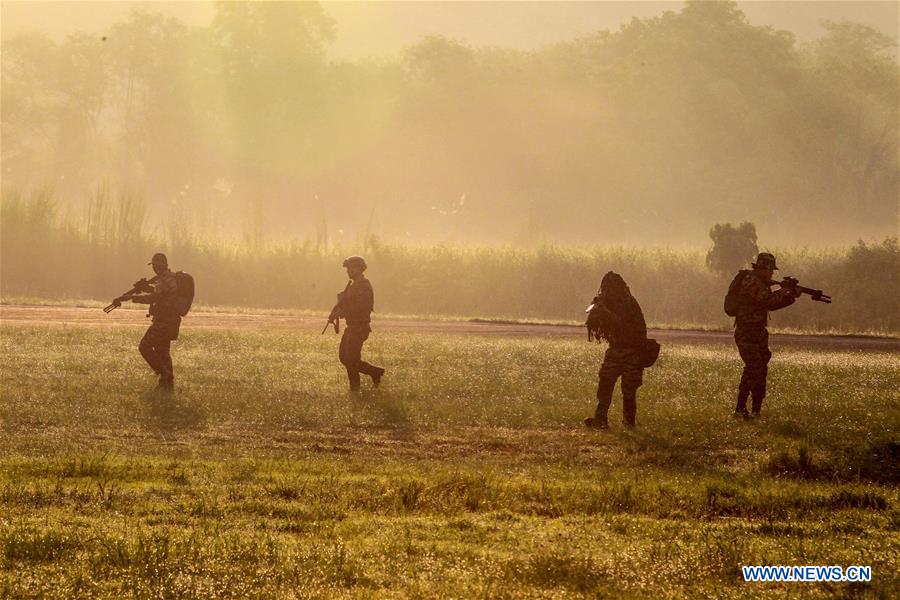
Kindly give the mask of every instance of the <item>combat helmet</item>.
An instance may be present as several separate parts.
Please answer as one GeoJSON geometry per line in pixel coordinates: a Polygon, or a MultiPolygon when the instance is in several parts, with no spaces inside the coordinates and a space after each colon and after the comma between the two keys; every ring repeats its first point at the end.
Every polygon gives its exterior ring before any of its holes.
{"type": "Polygon", "coordinates": [[[367,269],[367,262],[360,256],[354,255],[346,258],[343,262],[342,267],[347,268],[352,266],[356,266],[362,269],[363,271],[367,269]]]}

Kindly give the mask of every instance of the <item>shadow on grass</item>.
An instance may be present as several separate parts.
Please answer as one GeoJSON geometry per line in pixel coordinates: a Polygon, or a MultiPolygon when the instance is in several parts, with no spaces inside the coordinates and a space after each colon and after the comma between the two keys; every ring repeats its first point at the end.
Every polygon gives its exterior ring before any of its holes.
{"type": "Polygon", "coordinates": [[[372,425],[389,428],[397,439],[408,440],[415,438],[415,428],[410,417],[410,411],[401,398],[389,393],[376,391],[355,401],[356,412],[372,425]]]}
{"type": "Polygon", "coordinates": [[[796,447],[772,451],[768,459],[762,466],[762,470],[772,476],[809,480],[844,481],[848,482],[862,481],[885,485],[895,485],[900,482],[900,443],[892,441],[872,441],[860,447],[852,446],[826,452],[821,450],[814,454],[812,448],[805,444],[800,444],[796,447]]]}
{"type": "Polygon", "coordinates": [[[140,395],[139,402],[143,409],[143,421],[146,427],[158,430],[164,433],[172,433],[184,430],[196,430],[205,428],[207,420],[204,410],[180,397],[177,392],[168,392],[156,390],[151,390],[140,395]]]}
{"type": "Polygon", "coordinates": [[[769,428],[772,432],[787,438],[798,439],[802,438],[807,435],[807,430],[798,423],[786,418],[780,418],[773,421],[769,426],[769,428]]]}

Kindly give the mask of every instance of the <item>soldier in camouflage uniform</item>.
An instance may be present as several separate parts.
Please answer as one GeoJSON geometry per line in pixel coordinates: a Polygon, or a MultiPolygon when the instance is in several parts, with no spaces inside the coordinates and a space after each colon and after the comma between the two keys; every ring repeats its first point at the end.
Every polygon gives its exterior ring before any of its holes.
{"type": "Polygon", "coordinates": [[[747,271],[738,288],[738,307],[736,316],[734,337],[744,366],[738,390],[738,396],[734,416],[748,419],[747,401],[752,395],[752,413],[754,417],[759,415],[766,392],[766,381],[769,361],[772,355],[768,345],[767,323],[770,311],[778,310],[793,304],[800,292],[783,287],[774,292],[770,289],[772,276],[777,268],[775,258],[771,253],[759,253],[751,271],[747,271]]]}
{"type": "Polygon", "coordinates": [[[339,295],[338,316],[346,320],[346,327],[340,342],[339,355],[340,361],[346,367],[351,393],[357,393],[360,387],[360,373],[370,376],[375,386],[379,385],[385,369],[370,364],[362,360],[361,355],[362,346],[371,333],[370,321],[374,305],[374,292],[371,284],[364,274],[367,267],[365,260],[358,256],[351,256],[343,262],[350,280],[347,289],[339,295]]]}
{"type": "Polygon", "coordinates": [[[644,360],[642,354],[647,338],[647,329],[641,308],[621,276],[609,271],[602,279],[600,292],[588,317],[588,328],[597,332],[597,336],[610,342],[599,373],[595,416],[585,419],[585,425],[591,428],[608,429],[607,416],[616,382],[620,376],[623,401],[623,421],[626,427],[634,428],[636,418],[636,393],[642,382],[644,360]]]}
{"type": "Polygon", "coordinates": [[[130,298],[135,303],[148,304],[152,322],[139,344],[139,351],[148,364],[159,377],[158,384],[159,389],[170,391],[174,389],[174,375],[170,347],[172,341],[178,338],[181,321],[181,317],[175,304],[177,286],[175,274],[169,269],[166,256],[161,253],[153,254],[150,264],[158,277],[151,292],[130,298]]]}

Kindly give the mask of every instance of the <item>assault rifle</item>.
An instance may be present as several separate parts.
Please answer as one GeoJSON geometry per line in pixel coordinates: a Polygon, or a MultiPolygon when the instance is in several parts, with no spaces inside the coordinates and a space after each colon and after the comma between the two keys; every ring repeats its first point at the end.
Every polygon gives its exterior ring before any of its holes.
{"type": "Polygon", "coordinates": [[[330,313],[326,324],[322,331],[323,335],[330,325],[332,324],[336,335],[340,332],[340,319],[342,315],[342,306],[344,299],[346,293],[353,281],[348,281],[344,291],[337,294],[337,301],[330,313]]]}
{"type": "Polygon", "coordinates": [[[130,300],[134,296],[144,292],[148,292],[152,291],[152,284],[158,280],[158,276],[155,276],[150,279],[143,278],[136,282],[131,289],[115,299],[107,306],[102,310],[107,314],[120,307],[122,302],[130,300]]]}
{"type": "Polygon", "coordinates": [[[596,336],[599,343],[600,339],[598,332],[609,311],[604,305],[602,296],[599,292],[592,300],[592,302],[585,310],[587,317],[585,324],[587,328],[587,333],[588,341],[591,342],[596,336]]]}
{"type": "Polygon", "coordinates": [[[790,277],[786,277],[781,281],[771,281],[769,285],[779,285],[784,288],[795,290],[801,293],[811,296],[812,300],[830,304],[833,300],[821,290],[800,286],[798,279],[790,277]]]}

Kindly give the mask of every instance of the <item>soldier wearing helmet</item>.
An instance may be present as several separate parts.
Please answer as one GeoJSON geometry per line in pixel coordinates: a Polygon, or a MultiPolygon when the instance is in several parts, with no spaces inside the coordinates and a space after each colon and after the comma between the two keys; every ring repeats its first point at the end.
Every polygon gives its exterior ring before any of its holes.
{"type": "Polygon", "coordinates": [[[759,416],[766,391],[766,382],[769,362],[772,354],[768,346],[767,323],[770,311],[778,310],[793,304],[800,292],[783,287],[773,292],[771,288],[771,282],[774,271],[778,269],[774,255],[764,252],[758,254],[756,262],[751,264],[752,270],[743,272],[743,279],[739,282],[734,336],[744,367],[739,385],[737,403],[734,415],[741,418],[750,418],[747,408],[748,399],[752,397],[752,416],[759,416]]]}
{"type": "Polygon", "coordinates": [[[360,373],[370,376],[374,385],[378,386],[386,369],[369,364],[361,359],[362,346],[369,336],[371,331],[370,322],[374,304],[374,292],[371,284],[364,274],[368,266],[361,256],[352,256],[343,261],[343,265],[350,280],[345,290],[339,296],[337,317],[345,319],[346,327],[340,342],[339,357],[347,371],[351,393],[357,393],[361,385],[360,373]]]}

